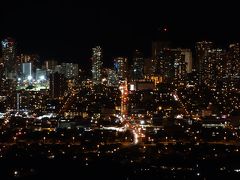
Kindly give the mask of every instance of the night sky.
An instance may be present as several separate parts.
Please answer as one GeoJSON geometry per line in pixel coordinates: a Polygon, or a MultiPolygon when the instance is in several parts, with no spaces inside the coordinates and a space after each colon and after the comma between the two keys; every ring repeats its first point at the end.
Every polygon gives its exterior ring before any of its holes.
{"type": "Polygon", "coordinates": [[[133,49],[138,48],[142,50],[146,56],[150,56],[151,52],[151,40],[161,37],[160,30],[166,27],[168,30],[168,37],[173,42],[176,47],[193,47],[195,41],[203,40],[205,39],[214,41],[220,46],[230,42],[239,41],[240,34],[238,5],[236,3],[229,1],[223,3],[216,1],[210,3],[206,1],[165,1],[159,0],[159,2],[149,1],[146,3],[136,1],[126,2],[128,1],[97,2],[92,1],[86,4],[72,0],[60,1],[49,1],[11,0],[6,2],[0,1],[0,13],[1,17],[0,26],[0,39],[10,36],[16,39],[18,43],[18,51],[26,53],[39,53],[41,57],[46,58],[54,57],[62,61],[71,61],[83,64],[90,61],[91,52],[91,48],[96,45],[102,46],[104,50],[104,60],[106,65],[115,56],[125,55],[126,56],[131,56],[133,49]]]}

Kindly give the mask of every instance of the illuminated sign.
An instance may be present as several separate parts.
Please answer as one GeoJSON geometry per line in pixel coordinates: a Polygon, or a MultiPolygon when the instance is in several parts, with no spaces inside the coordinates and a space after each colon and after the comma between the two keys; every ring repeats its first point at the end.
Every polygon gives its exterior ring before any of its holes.
{"type": "Polygon", "coordinates": [[[134,84],[130,84],[130,91],[134,91],[135,89],[135,88],[134,84]]]}

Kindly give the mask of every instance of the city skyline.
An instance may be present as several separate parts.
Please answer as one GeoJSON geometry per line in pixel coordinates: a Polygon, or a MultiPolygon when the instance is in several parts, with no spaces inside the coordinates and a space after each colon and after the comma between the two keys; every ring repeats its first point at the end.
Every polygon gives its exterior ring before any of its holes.
{"type": "Polygon", "coordinates": [[[74,61],[83,64],[89,63],[91,55],[91,48],[99,44],[104,49],[103,56],[107,63],[113,60],[112,58],[118,56],[132,56],[134,49],[141,49],[146,57],[151,55],[151,42],[158,37],[162,38],[161,31],[166,28],[169,34],[168,37],[176,47],[182,47],[193,48],[196,41],[209,40],[215,42],[220,46],[234,42],[239,41],[239,29],[237,25],[237,11],[234,11],[234,3],[209,3],[207,4],[203,1],[195,5],[189,2],[164,2],[158,5],[150,2],[145,4],[141,3],[134,4],[118,3],[114,4],[100,3],[87,4],[70,1],[61,2],[57,4],[53,1],[49,2],[39,2],[34,3],[25,0],[21,2],[13,1],[0,3],[5,7],[1,12],[3,19],[2,33],[0,35],[1,39],[9,36],[14,38],[18,43],[19,50],[26,53],[38,53],[43,57],[49,58],[51,57],[60,59],[62,61],[74,61]],[[11,14],[8,7],[12,9],[11,14]]]}
{"type": "Polygon", "coordinates": [[[1,45],[0,58],[0,179],[18,178],[23,179],[77,179],[117,179],[121,180],[154,179],[240,179],[240,46],[238,20],[238,6],[231,2],[178,1],[140,2],[97,2],[83,3],[72,0],[56,1],[9,0],[0,3],[0,41],[1,45]]]}

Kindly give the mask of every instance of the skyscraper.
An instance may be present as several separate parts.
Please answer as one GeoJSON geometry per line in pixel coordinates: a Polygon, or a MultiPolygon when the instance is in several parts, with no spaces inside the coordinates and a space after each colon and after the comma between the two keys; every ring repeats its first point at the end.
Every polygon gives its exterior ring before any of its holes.
{"type": "Polygon", "coordinates": [[[57,72],[53,73],[51,73],[50,76],[50,96],[53,98],[59,98],[64,96],[64,93],[67,88],[66,78],[65,78],[63,74],[60,74],[57,72]]]}
{"type": "Polygon", "coordinates": [[[199,61],[199,72],[200,82],[204,83],[209,86],[215,86],[217,82],[218,81],[222,81],[224,76],[225,78],[226,76],[226,61],[225,56],[226,54],[224,50],[222,49],[217,48],[217,49],[212,48],[212,43],[207,42],[203,42],[203,44],[200,43],[198,44],[197,57],[199,61]]]}
{"type": "Polygon", "coordinates": [[[185,56],[184,57],[186,65],[186,71],[187,73],[191,73],[192,71],[192,53],[191,49],[181,49],[181,54],[185,56]]]}
{"type": "Polygon", "coordinates": [[[200,41],[202,42],[197,42],[196,45],[196,60],[195,65],[194,65],[196,70],[197,70],[199,74],[199,79],[201,83],[203,81],[204,67],[208,60],[207,59],[208,55],[211,50],[212,48],[213,50],[213,44],[212,42],[204,41],[200,41]]]}
{"type": "Polygon", "coordinates": [[[170,48],[171,43],[168,41],[153,41],[152,44],[152,56],[153,60],[156,60],[158,55],[159,55],[160,51],[166,48],[170,48]]]}
{"type": "Polygon", "coordinates": [[[2,41],[2,51],[3,57],[4,71],[6,79],[15,79],[16,77],[16,71],[17,65],[15,55],[16,57],[16,44],[14,39],[10,38],[7,38],[2,41]]]}
{"type": "Polygon", "coordinates": [[[61,66],[61,70],[62,74],[64,74],[67,79],[70,79],[78,76],[78,70],[79,72],[78,64],[70,63],[62,63],[61,66]]]}
{"type": "MultiPolygon", "coordinates": [[[[4,69],[3,58],[0,58],[0,87],[2,87],[3,83],[3,81],[4,69]]],[[[0,91],[1,93],[1,89],[0,91]]]]}
{"type": "Polygon", "coordinates": [[[125,57],[116,57],[114,60],[114,69],[120,81],[121,80],[126,80],[127,78],[127,58],[125,57]]]}
{"type": "Polygon", "coordinates": [[[34,76],[33,78],[33,72],[32,63],[22,63],[21,65],[22,69],[21,67],[22,70],[21,75],[21,79],[24,80],[29,80],[29,81],[33,80],[34,76]]]}
{"type": "Polygon", "coordinates": [[[135,80],[139,80],[144,79],[144,59],[142,54],[139,50],[135,50],[133,56],[133,60],[132,73],[133,73],[132,75],[132,79],[135,80]]]}
{"type": "Polygon", "coordinates": [[[56,66],[58,65],[58,62],[56,60],[52,59],[44,61],[44,68],[48,71],[54,71],[56,66]]]}
{"type": "Polygon", "coordinates": [[[144,61],[144,74],[145,78],[149,76],[154,75],[155,71],[156,67],[155,69],[155,64],[153,63],[155,63],[153,59],[149,58],[145,58],[144,61]]]}
{"type": "Polygon", "coordinates": [[[227,62],[227,68],[228,76],[232,78],[232,79],[235,78],[240,78],[240,47],[239,43],[234,43],[236,44],[230,44],[229,46],[227,62]]]}
{"type": "Polygon", "coordinates": [[[39,81],[43,81],[47,80],[46,74],[46,70],[44,69],[36,69],[36,80],[39,81]]]}
{"type": "Polygon", "coordinates": [[[21,69],[22,62],[23,63],[32,63],[32,70],[35,72],[37,68],[40,68],[40,59],[39,55],[35,54],[21,54],[18,56],[16,56],[17,68],[17,75],[19,76],[21,69]]]}
{"type": "Polygon", "coordinates": [[[102,60],[102,50],[100,46],[96,46],[96,47],[92,49],[93,54],[92,55],[92,79],[95,84],[97,84],[101,82],[101,75],[102,63],[103,65],[102,60]]]}
{"type": "Polygon", "coordinates": [[[178,83],[184,82],[187,72],[186,69],[186,65],[187,63],[185,61],[185,54],[184,54],[182,49],[171,49],[172,53],[171,57],[173,58],[174,64],[174,72],[175,70],[174,77],[175,83],[180,84],[178,83]]]}
{"type": "Polygon", "coordinates": [[[155,74],[162,76],[164,81],[167,80],[173,80],[175,74],[174,63],[174,59],[173,54],[171,49],[170,49],[164,48],[166,49],[162,49],[158,54],[156,58],[155,70],[155,74]]]}
{"type": "Polygon", "coordinates": [[[118,86],[119,85],[118,81],[119,83],[118,79],[119,81],[118,77],[119,78],[117,74],[115,73],[117,72],[111,69],[107,69],[107,76],[108,74],[107,79],[107,84],[110,86],[118,86]]]}
{"type": "Polygon", "coordinates": [[[176,49],[162,48],[156,57],[155,66],[155,75],[157,75],[162,76],[163,80],[163,81],[167,81],[171,82],[175,80],[177,84],[182,82],[185,81],[185,78],[187,74],[187,68],[188,66],[190,72],[191,70],[191,51],[187,49],[176,49]]]}

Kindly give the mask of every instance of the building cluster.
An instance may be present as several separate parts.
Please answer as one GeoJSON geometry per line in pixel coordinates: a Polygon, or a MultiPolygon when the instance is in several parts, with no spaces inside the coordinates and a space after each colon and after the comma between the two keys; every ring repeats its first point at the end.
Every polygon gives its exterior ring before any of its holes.
{"type": "Polygon", "coordinates": [[[0,68],[0,76],[1,78],[0,83],[1,87],[0,96],[5,100],[2,104],[1,109],[27,109],[31,107],[37,109],[42,106],[44,101],[40,101],[35,98],[43,99],[43,94],[47,98],[58,98],[64,95],[64,93],[70,86],[70,84],[75,84],[77,78],[78,78],[80,70],[78,64],[70,63],[58,63],[55,59],[46,60],[41,64],[40,56],[36,54],[27,54],[17,53],[17,44],[15,40],[11,38],[7,38],[1,41],[2,54],[2,58],[0,60],[1,65],[0,68]],[[35,104],[31,104],[32,101],[35,104]]]}
{"type": "MultiPolygon", "coordinates": [[[[223,173],[226,177],[233,172],[240,173],[240,166],[237,162],[233,167],[229,165],[229,158],[240,160],[239,146],[240,128],[240,43],[230,44],[226,50],[218,48],[211,42],[204,41],[196,43],[196,49],[173,48],[169,42],[163,41],[153,41],[151,57],[147,57],[139,50],[134,50],[132,57],[114,57],[110,68],[103,68],[104,54],[103,49],[99,46],[92,48],[91,69],[80,69],[78,64],[70,63],[60,63],[54,59],[41,61],[39,56],[34,54],[18,54],[15,41],[11,38],[7,38],[2,41],[2,57],[0,61],[0,129],[0,156],[4,159],[44,159],[48,161],[54,160],[73,160],[83,167],[95,167],[98,162],[102,167],[102,160],[109,160],[116,166],[126,167],[132,172],[124,170],[124,178],[129,177],[139,178],[142,174],[147,175],[151,173],[160,177],[164,174],[168,177],[176,178],[175,174],[184,179],[199,178],[203,179],[207,177],[205,173],[215,164],[213,172],[221,177],[223,173]]],[[[14,171],[13,177],[17,177],[26,170],[22,168],[14,171]]],[[[36,173],[33,167],[30,171],[36,173]]]]}
{"type": "MultiPolygon", "coordinates": [[[[60,63],[54,59],[41,61],[39,56],[35,54],[18,54],[15,40],[11,38],[7,38],[2,40],[1,76],[0,84],[1,88],[0,92],[2,104],[1,111],[5,111],[8,109],[23,110],[54,111],[64,113],[67,111],[73,111],[73,114],[82,114],[88,111],[91,106],[98,104],[96,96],[102,97],[104,100],[106,93],[110,97],[117,95],[124,100],[125,106],[127,107],[129,115],[142,115],[149,119],[153,118],[154,114],[161,119],[173,116],[177,113],[196,117],[201,116],[204,112],[209,110],[209,104],[212,104],[213,109],[218,109],[218,117],[223,113],[228,114],[238,109],[238,97],[240,74],[240,48],[239,43],[231,44],[226,50],[215,47],[214,43],[206,41],[197,42],[195,50],[179,48],[173,48],[170,42],[166,41],[156,41],[152,42],[152,53],[150,57],[145,57],[143,53],[138,49],[134,50],[132,57],[113,57],[112,68],[103,68],[104,54],[103,49],[99,46],[92,48],[91,67],[90,74],[86,69],[81,70],[78,64],[70,63],[60,63]],[[195,99],[193,94],[198,94],[201,98],[200,87],[205,87],[213,99],[208,98],[205,105],[200,98],[195,104],[195,99]],[[181,100],[181,104],[179,108],[175,108],[172,102],[177,96],[181,100]],[[126,96],[120,96],[118,90],[126,84],[126,96]],[[85,102],[84,108],[78,113],[76,102],[85,102]],[[103,91],[97,94],[95,89],[100,87],[103,91]],[[79,96],[84,90],[88,92],[84,94],[85,98],[79,96]],[[113,87],[112,96],[109,93],[113,87]]],[[[119,110],[119,103],[112,103],[117,106],[111,109],[119,110]]]]}
{"type": "Polygon", "coordinates": [[[118,86],[122,81],[135,82],[141,82],[143,81],[154,82],[155,85],[162,82],[167,81],[171,81],[180,83],[186,81],[187,77],[192,71],[192,53],[190,49],[179,49],[170,48],[167,46],[163,46],[166,44],[163,42],[153,42],[152,47],[153,52],[152,57],[145,58],[141,51],[137,49],[133,52],[132,59],[130,64],[129,58],[125,57],[115,57],[113,61],[113,68],[106,71],[102,66],[102,60],[103,62],[102,54],[102,50],[99,46],[93,49],[92,64],[92,79],[94,84],[101,83],[105,79],[108,85],[118,86]]]}
{"type": "Polygon", "coordinates": [[[213,42],[210,42],[205,41],[201,42],[196,43],[196,61],[197,65],[196,69],[198,70],[199,76],[199,81],[204,83],[208,85],[209,86],[216,86],[218,82],[226,82],[227,80],[230,85],[231,80],[232,81],[238,81],[239,77],[239,65],[240,51],[239,53],[240,48],[239,43],[231,44],[229,46],[227,50],[226,50],[219,48],[214,47],[214,46],[213,42]]]}

